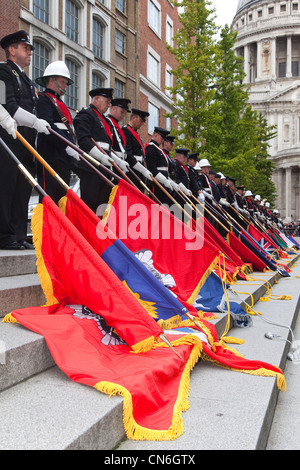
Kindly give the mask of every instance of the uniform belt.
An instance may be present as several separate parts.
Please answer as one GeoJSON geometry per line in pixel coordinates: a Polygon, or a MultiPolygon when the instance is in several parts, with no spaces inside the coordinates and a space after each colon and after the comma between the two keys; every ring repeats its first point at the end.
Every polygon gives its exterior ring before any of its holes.
{"type": "Polygon", "coordinates": [[[119,151],[117,151],[113,150],[113,153],[117,155],[120,159],[124,160],[126,155],[126,153],[124,156],[123,152],[119,151]]]}
{"type": "Polygon", "coordinates": [[[60,122],[54,122],[55,126],[59,129],[61,130],[65,130],[68,131],[68,129],[66,125],[64,123],[60,122]]]}
{"type": "Polygon", "coordinates": [[[164,171],[168,171],[168,167],[164,166],[166,167],[157,167],[157,170],[164,171]]]}
{"type": "Polygon", "coordinates": [[[143,162],[144,158],[141,154],[140,156],[135,155],[134,154],[135,159],[140,162],[143,162]]]}

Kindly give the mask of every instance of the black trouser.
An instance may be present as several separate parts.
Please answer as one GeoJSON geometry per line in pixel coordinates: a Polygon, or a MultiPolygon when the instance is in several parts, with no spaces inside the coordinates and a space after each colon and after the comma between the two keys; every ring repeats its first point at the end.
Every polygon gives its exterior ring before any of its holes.
{"type": "MultiPolygon", "coordinates": [[[[21,243],[26,239],[27,235],[28,209],[28,204],[32,191],[32,187],[20,171],[14,161],[13,162],[1,146],[0,151],[1,166],[0,171],[0,248],[4,248],[7,245],[17,241],[21,243]]],[[[13,144],[9,144],[10,148],[15,155],[34,177],[36,166],[31,153],[22,145],[17,142],[13,144]]]]}
{"type": "MultiPolygon", "coordinates": [[[[60,198],[66,195],[66,191],[60,183],[46,170],[42,164],[38,162],[37,167],[37,175],[39,184],[44,190],[53,200],[57,204],[60,198]]],[[[43,157],[49,164],[54,171],[69,185],[71,173],[71,169],[68,162],[62,161],[56,161],[52,162],[47,160],[44,155],[43,157]]]]}
{"type": "Polygon", "coordinates": [[[80,180],[80,189],[81,199],[89,206],[92,211],[96,213],[99,205],[107,203],[112,189],[106,182],[102,180],[100,176],[87,170],[80,169],[80,174],[79,172],[80,180]]]}

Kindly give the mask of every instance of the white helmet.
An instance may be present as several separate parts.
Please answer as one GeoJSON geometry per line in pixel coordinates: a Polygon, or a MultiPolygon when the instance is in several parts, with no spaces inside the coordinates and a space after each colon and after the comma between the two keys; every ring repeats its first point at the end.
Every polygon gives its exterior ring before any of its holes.
{"type": "Polygon", "coordinates": [[[211,166],[208,160],[206,159],[201,159],[199,162],[199,164],[201,168],[204,167],[211,166]]]}
{"type": "Polygon", "coordinates": [[[54,61],[47,66],[42,77],[38,77],[35,81],[38,85],[40,85],[44,87],[46,86],[46,78],[56,76],[63,77],[68,79],[68,85],[72,84],[73,80],[70,78],[70,74],[69,70],[64,61],[54,61]]]}
{"type": "Polygon", "coordinates": [[[200,167],[199,162],[196,162],[196,165],[194,166],[194,170],[199,171],[201,170],[201,165],[200,167]]]}
{"type": "Polygon", "coordinates": [[[265,205],[268,209],[270,207],[270,203],[268,202],[266,202],[265,205]]]}
{"type": "Polygon", "coordinates": [[[255,200],[261,201],[261,196],[260,195],[256,195],[255,198],[255,200]]]}
{"type": "Polygon", "coordinates": [[[226,179],[226,178],[221,172],[217,172],[220,176],[221,174],[220,179],[226,179]]]}
{"type": "Polygon", "coordinates": [[[249,196],[253,196],[252,192],[249,190],[248,189],[245,193],[245,197],[249,196]]]}

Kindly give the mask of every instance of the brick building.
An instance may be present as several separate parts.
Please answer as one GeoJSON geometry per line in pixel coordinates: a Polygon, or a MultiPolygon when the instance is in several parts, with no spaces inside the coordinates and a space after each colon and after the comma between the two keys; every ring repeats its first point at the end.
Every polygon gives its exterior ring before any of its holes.
{"type": "Polygon", "coordinates": [[[174,77],[170,71],[176,67],[176,61],[173,55],[167,48],[166,43],[173,45],[173,38],[180,26],[177,8],[172,5],[169,0],[143,0],[140,6],[140,109],[147,110],[150,114],[147,126],[141,127],[141,136],[145,142],[149,142],[154,126],[158,125],[165,128],[170,129],[176,127],[176,121],[165,117],[164,115],[172,110],[172,97],[165,86],[173,86],[174,77]]]}
{"type": "MultiPolygon", "coordinates": [[[[64,100],[74,114],[89,103],[89,89],[102,86],[115,88],[114,96],[130,98],[133,106],[150,111],[149,123],[140,130],[144,142],[149,142],[155,124],[169,129],[177,125],[174,119],[172,123],[164,115],[172,110],[172,97],[165,87],[173,85],[172,68],[176,67],[176,61],[165,45],[166,41],[172,45],[172,39],[179,26],[177,9],[167,0],[18,0],[1,0],[0,5],[1,37],[19,29],[26,29],[35,47],[28,75],[33,79],[42,75],[47,65],[56,60],[65,60],[75,84],[68,87],[64,100]]],[[[0,49],[0,60],[5,60],[4,52],[0,49]]]]}
{"type": "MultiPolygon", "coordinates": [[[[25,0],[17,1],[1,0],[0,5],[1,37],[15,30],[24,29],[28,32],[35,47],[28,76],[34,79],[42,74],[49,63],[56,60],[64,60],[69,68],[74,84],[68,88],[65,98],[65,102],[71,109],[73,114],[89,103],[89,89],[102,86],[115,88],[115,97],[127,97],[131,99],[134,106],[138,106],[139,96],[139,77],[138,62],[139,47],[138,30],[139,26],[138,1],[112,0],[25,0]]],[[[2,50],[0,60],[6,60],[2,50]]]]}

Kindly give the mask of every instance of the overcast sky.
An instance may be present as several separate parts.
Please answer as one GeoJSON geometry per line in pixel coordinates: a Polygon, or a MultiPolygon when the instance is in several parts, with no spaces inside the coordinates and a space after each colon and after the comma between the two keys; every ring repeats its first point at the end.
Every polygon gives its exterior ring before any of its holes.
{"type": "Polygon", "coordinates": [[[217,16],[216,23],[219,26],[224,26],[226,23],[230,25],[236,12],[238,3],[238,0],[211,0],[212,2],[212,6],[216,8],[216,12],[217,16]]]}

